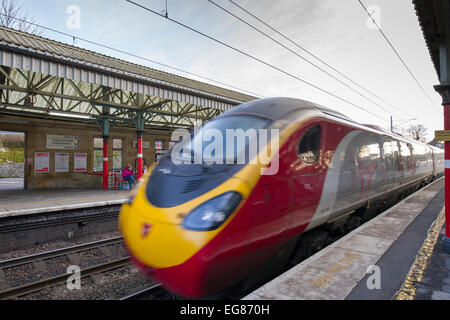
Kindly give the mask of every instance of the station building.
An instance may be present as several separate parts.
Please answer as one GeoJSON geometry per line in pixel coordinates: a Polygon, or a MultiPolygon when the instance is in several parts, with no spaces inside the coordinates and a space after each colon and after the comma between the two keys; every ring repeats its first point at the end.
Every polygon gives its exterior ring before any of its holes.
{"type": "MultiPolygon", "coordinates": [[[[102,188],[102,182],[100,175],[103,169],[103,139],[98,127],[94,124],[85,124],[53,120],[32,119],[25,119],[21,117],[7,117],[9,123],[0,123],[1,130],[25,133],[25,165],[24,176],[26,188],[30,189],[53,188],[102,188]],[[37,161],[44,162],[42,166],[38,167],[37,161]]],[[[114,127],[110,129],[108,155],[109,163],[108,168],[117,172],[121,171],[127,164],[131,164],[135,170],[137,159],[137,146],[136,131],[130,128],[120,127],[114,127]]],[[[158,156],[169,148],[170,130],[147,130],[143,133],[143,164],[150,165],[157,160],[158,156]]]]}
{"type": "Polygon", "coordinates": [[[228,110],[241,103],[256,99],[253,96],[143,66],[70,45],[0,26],[0,131],[24,132],[25,138],[24,185],[26,189],[81,188],[112,188],[118,173],[128,164],[132,164],[138,178],[142,175],[143,164],[149,166],[171,147],[171,132],[178,128],[191,129],[228,110]]]}

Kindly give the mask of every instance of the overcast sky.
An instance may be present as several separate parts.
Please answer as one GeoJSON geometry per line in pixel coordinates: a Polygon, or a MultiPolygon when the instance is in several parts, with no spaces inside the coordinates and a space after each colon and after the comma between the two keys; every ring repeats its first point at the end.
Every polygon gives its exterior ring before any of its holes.
{"type": "MultiPolygon", "coordinates": [[[[207,0],[168,0],[169,16],[233,46],[349,101],[378,115],[380,119],[340,100],[179,26],[122,0],[39,0],[19,0],[23,7],[40,24],[182,69],[267,97],[281,96],[292,97],[313,101],[346,114],[358,122],[376,124],[387,128],[392,114],[396,125],[405,119],[418,118],[404,125],[422,123],[428,128],[429,140],[433,139],[434,131],[443,128],[441,97],[432,89],[438,82],[411,0],[363,0],[364,5],[379,8],[379,21],[380,25],[433,101],[434,107],[423,93],[378,31],[368,25],[368,18],[357,0],[238,0],[234,1],[355,81],[395,106],[399,111],[352,85],[391,112],[387,112],[339,83],[279,45],[222,11],[207,0]],[[80,10],[80,28],[74,28],[68,8],[76,5],[80,10]]],[[[331,73],[335,73],[244,13],[227,0],[213,0],[222,6],[240,16],[331,73]]],[[[143,60],[91,45],[78,40],[75,45],[158,69],[194,78],[143,60]]],[[[159,12],[165,9],[165,0],[134,0],[139,3],[159,12]]],[[[43,36],[72,44],[72,39],[45,30],[43,36]]]]}

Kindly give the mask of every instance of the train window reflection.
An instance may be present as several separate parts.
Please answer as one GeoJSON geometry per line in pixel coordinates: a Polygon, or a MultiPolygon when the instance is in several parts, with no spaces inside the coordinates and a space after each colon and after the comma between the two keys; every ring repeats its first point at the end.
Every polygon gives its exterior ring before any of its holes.
{"type": "Polygon", "coordinates": [[[385,157],[392,157],[394,155],[394,151],[393,146],[391,141],[387,140],[388,141],[384,141],[383,148],[383,152],[385,157]]]}
{"type": "Polygon", "coordinates": [[[378,142],[373,144],[363,145],[360,150],[359,153],[359,158],[364,159],[375,159],[379,157],[380,155],[380,150],[378,142]]]}
{"type": "Polygon", "coordinates": [[[300,142],[298,149],[298,155],[303,162],[308,163],[313,163],[317,162],[319,154],[320,148],[321,133],[321,129],[320,125],[314,125],[313,127],[309,128],[303,136],[300,142]]]}
{"type": "MultiPolygon", "coordinates": [[[[240,157],[243,153],[245,157],[250,143],[256,141],[256,146],[258,146],[257,139],[258,139],[259,129],[267,128],[271,121],[262,117],[250,115],[227,115],[208,122],[197,131],[193,131],[191,138],[185,140],[179,150],[184,151],[184,153],[180,154],[181,159],[186,159],[194,160],[194,153],[198,153],[203,160],[208,161],[218,161],[215,163],[224,163],[229,160],[240,161],[240,157]],[[216,141],[218,148],[212,148],[211,155],[214,158],[208,158],[204,151],[216,141]],[[228,142],[227,137],[231,138],[228,142]]],[[[246,158],[243,160],[251,160],[246,158]]]]}

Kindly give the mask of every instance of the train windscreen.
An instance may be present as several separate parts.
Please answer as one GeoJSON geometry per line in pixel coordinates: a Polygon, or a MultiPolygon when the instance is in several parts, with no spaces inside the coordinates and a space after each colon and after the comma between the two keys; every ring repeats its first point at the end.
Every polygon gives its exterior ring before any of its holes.
{"type": "MultiPolygon", "coordinates": [[[[201,128],[192,132],[191,138],[183,142],[177,149],[181,151],[179,155],[183,160],[187,160],[201,157],[202,162],[231,163],[241,159],[244,154],[247,163],[248,158],[246,155],[250,145],[258,147],[258,138],[263,134],[267,134],[265,130],[260,130],[268,127],[272,121],[268,119],[251,115],[244,115],[233,115],[221,117],[207,123],[201,128]]],[[[267,141],[271,140],[267,137],[267,141]]]]}

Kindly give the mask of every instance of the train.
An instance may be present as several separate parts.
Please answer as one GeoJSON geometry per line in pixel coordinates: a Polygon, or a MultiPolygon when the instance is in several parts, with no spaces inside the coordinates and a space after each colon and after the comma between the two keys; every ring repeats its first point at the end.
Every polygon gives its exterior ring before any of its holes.
{"type": "MultiPolygon", "coordinates": [[[[268,162],[254,161],[201,164],[190,162],[175,164],[170,151],[149,169],[139,187],[134,190],[129,202],[122,206],[119,219],[119,227],[132,260],[150,278],[163,284],[166,289],[180,296],[190,298],[222,297],[237,290],[241,292],[257,286],[270,277],[299,262],[313,252],[329,244],[332,239],[370,219],[390,205],[443,175],[444,167],[444,150],[383,130],[377,126],[360,124],[341,113],[314,103],[294,98],[264,98],[242,104],[205,123],[202,128],[223,131],[230,129],[277,129],[278,152],[273,152],[268,162]],[[266,174],[276,162],[277,171],[266,174]]],[[[193,141],[202,133],[192,134],[193,141]]],[[[248,145],[240,152],[248,152],[248,145]]],[[[259,153],[268,152],[264,147],[259,153]]]]}

